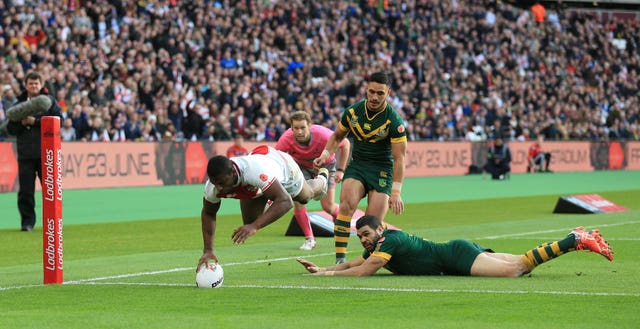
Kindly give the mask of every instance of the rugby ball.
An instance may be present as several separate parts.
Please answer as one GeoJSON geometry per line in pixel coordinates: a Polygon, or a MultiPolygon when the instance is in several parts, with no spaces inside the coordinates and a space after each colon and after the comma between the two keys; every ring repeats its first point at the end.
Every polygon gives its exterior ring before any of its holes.
{"type": "Polygon", "coordinates": [[[214,263],[209,263],[209,265],[203,264],[199,270],[196,275],[196,283],[197,287],[202,288],[218,288],[222,286],[224,279],[224,272],[220,264],[214,263]]]}

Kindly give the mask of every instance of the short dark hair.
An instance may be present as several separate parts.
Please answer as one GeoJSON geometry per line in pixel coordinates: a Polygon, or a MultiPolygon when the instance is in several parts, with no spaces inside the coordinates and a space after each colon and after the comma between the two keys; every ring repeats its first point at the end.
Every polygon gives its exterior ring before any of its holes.
{"type": "Polygon", "coordinates": [[[37,80],[41,83],[43,82],[42,79],[42,75],[37,71],[30,71],[25,77],[25,83],[29,80],[37,80]]]}
{"type": "Polygon", "coordinates": [[[373,82],[380,83],[385,85],[390,86],[390,77],[387,73],[381,72],[376,72],[370,75],[369,82],[373,82]]]}
{"type": "Polygon", "coordinates": [[[380,219],[373,215],[365,215],[361,217],[356,221],[356,229],[359,229],[365,226],[368,226],[373,229],[377,229],[377,227],[382,225],[382,221],[380,219]]]}
{"type": "Polygon", "coordinates": [[[207,174],[209,178],[217,177],[222,174],[226,174],[232,171],[233,169],[231,161],[225,156],[221,155],[217,155],[209,159],[207,167],[207,174]]]}

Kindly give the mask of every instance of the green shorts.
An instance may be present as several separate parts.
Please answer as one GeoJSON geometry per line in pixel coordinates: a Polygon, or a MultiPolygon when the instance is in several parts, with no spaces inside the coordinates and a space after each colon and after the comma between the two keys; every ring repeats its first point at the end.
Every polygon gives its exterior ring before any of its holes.
{"type": "Polygon", "coordinates": [[[353,160],[346,169],[342,180],[349,178],[355,179],[361,182],[367,192],[373,190],[390,195],[392,186],[393,167],[375,165],[367,162],[353,160]]]}
{"type": "Polygon", "coordinates": [[[446,243],[447,247],[447,254],[445,257],[445,274],[452,275],[462,275],[466,276],[470,275],[471,268],[477,256],[483,252],[493,252],[491,249],[485,248],[475,243],[461,239],[453,240],[446,243]]]}

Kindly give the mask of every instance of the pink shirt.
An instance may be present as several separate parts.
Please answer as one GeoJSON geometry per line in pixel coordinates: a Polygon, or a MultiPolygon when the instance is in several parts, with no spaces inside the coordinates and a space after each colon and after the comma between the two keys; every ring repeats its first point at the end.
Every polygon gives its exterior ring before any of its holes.
{"type": "MultiPolygon", "coordinates": [[[[277,142],[276,149],[290,154],[299,165],[309,168],[313,168],[313,160],[321,155],[322,152],[333,131],[321,125],[310,125],[310,140],[308,145],[303,145],[297,142],[291,128],[286,130],[277,142]]],[[[335,154],[333,154],[328,158],[326,163],[330,163],[335,158],[335,154]]],[[[345,141],[343,140],[340,145],[340,148],[344,146],[345,141]]]]}

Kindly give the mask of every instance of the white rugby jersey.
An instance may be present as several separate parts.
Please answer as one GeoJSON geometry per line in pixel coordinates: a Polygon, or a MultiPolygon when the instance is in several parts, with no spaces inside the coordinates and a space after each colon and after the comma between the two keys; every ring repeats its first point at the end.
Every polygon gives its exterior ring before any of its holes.
{"type": "Polygon", "coordinates": [[[261,196],[276,180],[280,182],[290,195],[294,197],[298,195],[302,189],[304,181],[304,176],[297,164],[290,155],[265,145],[257,146],[249,155],[229,158],[238,177],[237,185],[232,190],[227,193],[220,193],[208,179],[205,184],[204,194],[204,198],[210,202],[215,203],[220,202],[221,198],[250,199],[261,196]]]}

